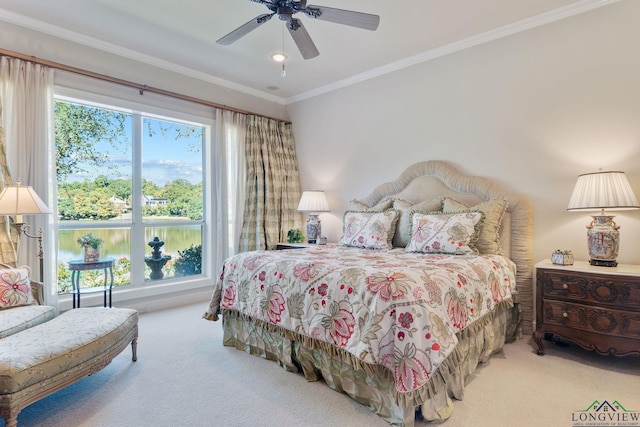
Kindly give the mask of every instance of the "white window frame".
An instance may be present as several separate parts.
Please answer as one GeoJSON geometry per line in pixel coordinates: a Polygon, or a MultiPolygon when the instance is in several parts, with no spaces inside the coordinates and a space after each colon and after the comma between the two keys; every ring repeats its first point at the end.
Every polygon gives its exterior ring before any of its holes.
{"type": "MultiPolygon", "coordinates": [[[[54,86],[54,100],[71,101],[75,100],[84,104],[121,111],[128,114],[143,114],[144,116],[181,121],[188,124],[193,123],[206,128],[206,135],[203,141],[203,221],[192,221],[193,224],[202,224],[202,275],[163,279],[149,283],[135,283],[136,277],[132,277],[133,285],[120,288],[113,288],[113,306],[137,308],[144,311],[174,305],[178,305],[210,295],[214,257],[211,251],[214,247],[216,230],[215,205],[216,201],[213,168],[214,163],[215,112],[212,108],[164,96],[151,94],[132,94],[132,89],[97,81],[93,84],[81,79],[77,82],[80,89],[70,87],[70,83],[54,86]]],[[[132,239],[131,256],[133,276],[133,263],[145,262],[142,254],[146,253],[146,243],[132,239]]],[[[102,305],[102,292],[84,295],[82,301],[83,306],[102,305]]],[[[72,308],[72,294],[58,296],[59,307],[62,311],[72,308]]],[[[139,149],[133,149],[133,168],[141,167],[139,149]]],[[[150,225],[141,223],[142,217],[132,219],[131,229],[150,225]]],[[[56,237],[59,229],[67,228],[56,220],[53,225],[56,237]]],[[[109,228],[119,224],[105,222],[104,227],[109,228]]],[[[152,226],[167,226],[164,222],[154,222],[152,226]]],[[[90,227],[100,228],[102,224],[94,223],[90,227]]],[[[134,186],[136,177],[140,174],[133,172],[134,186]]],[[[54,258],[57,266],[57,249],[54,258]]],[[[71,225],[69,228],[77,228],[77,224],[71,225]]],[[[55,145],[55,137],[51,141],[55,145]]],[[[74,79],[67,75],[68,80],[74,79]]],[[[55,147],[51,150],[55,154],[55,147]]]]}

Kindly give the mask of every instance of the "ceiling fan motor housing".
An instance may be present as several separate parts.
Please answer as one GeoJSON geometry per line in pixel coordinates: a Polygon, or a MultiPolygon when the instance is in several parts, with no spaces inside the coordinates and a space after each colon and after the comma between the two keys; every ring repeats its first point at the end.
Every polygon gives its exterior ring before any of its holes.
{"type": "Polygon", "coordinates": [[[277,9],[277,13],[280,20],[285,21],[287,21],[291,19],[293,12],[292,8],[285,6],[279,6],[277,9]]]}

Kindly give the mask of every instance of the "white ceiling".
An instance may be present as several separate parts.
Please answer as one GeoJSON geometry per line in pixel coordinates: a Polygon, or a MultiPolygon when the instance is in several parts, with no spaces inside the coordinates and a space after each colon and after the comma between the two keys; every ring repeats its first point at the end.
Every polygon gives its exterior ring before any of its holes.
{"type": "Polygon", "coordinates": [[[308,0],[314,4],[380,15],[380,25],[374,32],[310,18],[302,14],[294,15],[302,21],[321,54],[316,58],[303,60],[283,24],[276,17],[229,46],[216,45],[216,40],[253,18],[268,11],[265,6],[248,0],[0,0],[0,20],[167,68],[193,76],[212,76],[220,84],[288,103],[450,52],[592,9],[613,2],[602,0],[308,0]],[[283,49],[290,56],[286,64],[286,77],[281,77],[281,65],[269,60],[270,53],[283,49]]]}

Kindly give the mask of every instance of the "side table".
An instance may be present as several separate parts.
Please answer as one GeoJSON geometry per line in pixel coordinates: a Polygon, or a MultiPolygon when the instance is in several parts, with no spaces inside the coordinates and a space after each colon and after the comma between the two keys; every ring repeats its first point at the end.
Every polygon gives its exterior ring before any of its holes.
{"type": "Polygon", "coordinates": [[[537,354],[544,355],[544,349],[542,341],[545,334],[552,334],[573,342],[587,350],[594,350],[600,354],[613,354],[619,356],[640,352],[640,265],[630,265],[620,264],[616,267],[605,267],[591,266],[588,262],[576,261],[574,265],[556,265],[547,260],[536,264],[536,329],[533,334],[533,338],[538,347],[537,354]]]}
{"type": "Polygon", "coordinates": [[[84,262],[84,260],[72,260],[68,262],[68,266],[72,273],[71,279],[73,290],[73,308],[80,308],[80,296],[84,293],[93,293],[102,291],[104,294],[104,307],[112,307],[112,289],[114,281],[113,268],[115,262],[115,258],[102,258],[95,262],[84,262]],[[80,288],[80,276],[82,271],[87,271],[90,270],[104,270],[104,282],[102,288],[98,287],[80,288]],[[77,297],[77,306],[76,304],[77,297]]]}

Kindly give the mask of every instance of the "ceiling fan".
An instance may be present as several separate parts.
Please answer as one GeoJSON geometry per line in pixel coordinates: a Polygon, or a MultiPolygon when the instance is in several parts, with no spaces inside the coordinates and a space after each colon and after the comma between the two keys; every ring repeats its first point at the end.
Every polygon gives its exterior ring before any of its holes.
{"type": "Polygon", "coordinates": [[[376,30],[380,19],[378,15],[315,5],[307,5],[307,0],[250,0],[264,5],[272,12],[258,16],[219,39],[216,43],[223,45],[231,44],[268,21],[275,15],[281,20],[286,22],[287,27],[300,52],[305,60],[318,56],[319,52],[300,19],[294,18],[293,15],[300,12],[312,18],[369,30],[376,30]]]}

